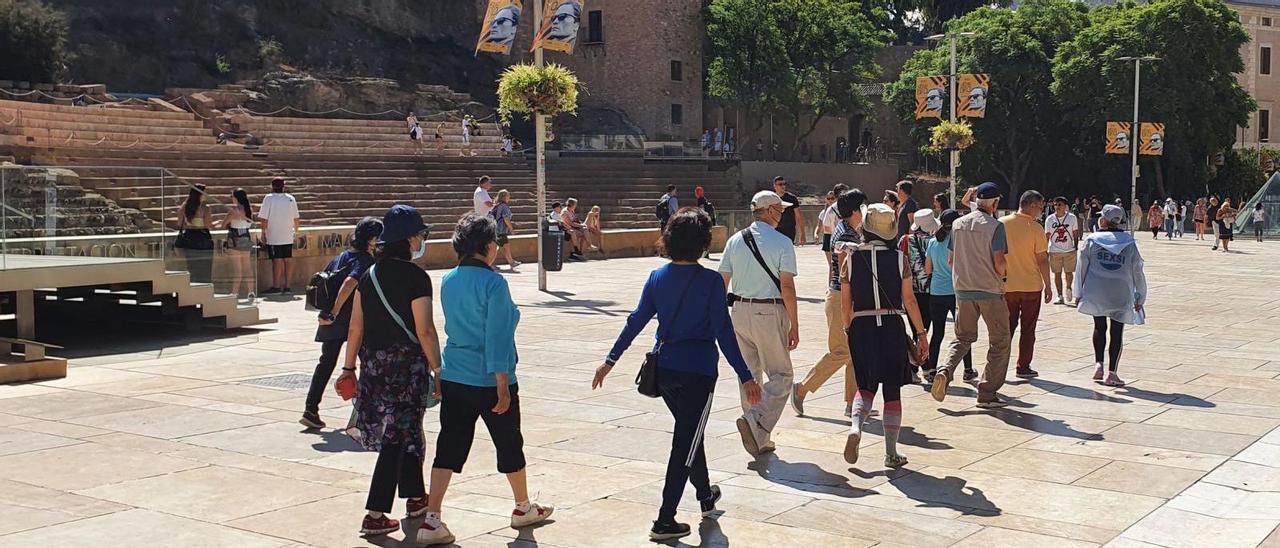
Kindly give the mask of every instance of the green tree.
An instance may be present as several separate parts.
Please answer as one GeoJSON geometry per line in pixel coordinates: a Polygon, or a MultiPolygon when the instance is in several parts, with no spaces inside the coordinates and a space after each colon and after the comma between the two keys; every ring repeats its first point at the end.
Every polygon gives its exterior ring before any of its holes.
{"type": "Polygon", "coordinates": [[[1054,92],[1069,123],[1077,164],[1097,166],[1092,174],[1082,173],[1081,177],[1112,182],[1122,181],[1120,195],[1128,195],[1129,160],[1103,154],[1105,121],[1132,119],[1134,63],[1117,61],[1118,56],[1156,55],[1160,60],[1142,63],[1139,120],[1163,122],[1167,130],[1163,156],[1141,158],[1140,199],[1193,195],[1204,191],[1204,183],[1209,180],[1208,158],[1232,146],[1236,126],[1246,125],[1248,113],[1256,108],[1255,103],[1239,85],[1234,74],[1245,69],[1239,51],[1249,38],[1235,13],[1221,0],[1154,0],[1148,4],[1127,3],[1095,10],[1090,15],[1090,25],[1060,49],[1054,64],[1054,92]]]}
{"type": "Polygon", "coordinates": [[[941,32],[947,22],[985,6],[1004,7],[1010,6],[1011,0],[862,0],[864,12],[882,28],[894,33],[894,44],[917,44],[922,42],[925,37],[941,32]]]}
{"type": "Polygon", "coordinates": [[[865,104],[855,84],[868,81],[875,73],[874,57],[889,39],[889,34],[877,29],[861,10],[856,0],[713,0],[706,11],[711,52],[707,78],[709,95],[742,107],[751,112],[777,112],[787,115],[798,130],[797,144],[805,139],[825,116],[854,112],[865,104]]]}
{"type": "MultiPolygon", "coordinates": [[[[1003,182],[1011,199],[1030,186],[1043,190],[1051,187],[1048,169],[1033,172],[1033,166],[1054,165],[1063,153],[1062,133],[1063,117],[1052,96],[1052,61],[1060,46],[1088,23],[1085,7],[1072,0],[1028,0],[1017,10],[984,7],[951,22],[947,31],[975,32],[976,36],[958,39],[958,73],[987,73],[991,78],[985,118],[972,120],[976,143],[962,154],[959,175],[970,180],[994,180],[1003,182]]],[[[886,92],[887,100],[912,130],[917,143],[924,144],[937,120],[914,120],[915,87],[916,77],[949,74],[949,47],[918,51],[907,63],[898,81],[891,84],[886,92]]]]}
{"type": "Polygon", "coordinates": [[[66,47],[68,31],[65,15],[38,0],[0,0],[0,79],[45,82],[54,82],[65,69],[68,58],[66,47]]]}

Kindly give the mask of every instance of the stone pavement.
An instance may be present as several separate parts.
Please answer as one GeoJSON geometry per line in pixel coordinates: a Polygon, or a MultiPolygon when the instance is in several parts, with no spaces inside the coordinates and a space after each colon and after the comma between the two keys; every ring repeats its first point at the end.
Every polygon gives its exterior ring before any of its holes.
{"type": "MultiPolygon", "coordinates": [[[[868,424],[862,462],[850,468],[841,458],[845,430],[838,376],[807,402],[808,418],[786,412],[776,434],[777,452],[754,461],[743,451],[732,422],[740,410],[731,374],[725,366],[705,444],[713,480],[723,487],[722,517],[699,522],[690,488],[680,517],[696,527],[684,543],[708,546],[1280,546],[1280,270],[1280,244],[1238,243],[1239,254],[1211,253],[1202,241],[1153,242],[1140,238],[1152,291],[1148,325],[1128,330],[1121,372],[1131,386],[1114,390],[1092,383],[1091,320],[1064,306],[1046,306],[1040,326],[1035,381],[1011,381],[1003,391],[1019,403],[997,412],[974,409],[971,388],[961,384],[939,405],[920,386],[904,390],[903,449],[912,462],[901,471],[882,468],[879,421],[868,424]]],[[[298,300],[265,303],[264,315],[281,317],[277,326],[225,336],[118,333],[96,337],[94,355],[77,358],[66,380],[0,387],[0,546],[363,546],[356,534],[375,454],[360,451],[336,429],[307,433],[296,423],[318,346],[311,341],[315,321],[298,300]]],[[[519,331],[521,388],[531,490],[558,507],[554,522],[522,532],[508,528],[509,494],[488,442],[477,443],[465,472],[452,484],[444,516],[463,546],[644,546],[659,498],[671,421],[661,402],[636,395],[630,382],[643,350],[634,347],[600,391],[589,390],[591,374],[612,342],[656,258],[572,264],[553,276],[551,294],[538,294],[532,267],[508,277],[524,315],[519,331]]],[[[819,249],[801,249],[801,348],[793,354],[799,378],[823,351],[823,268],[819,249]]],[[[335,427],[344,424],[350,407],[327,394],[322,415],[335,427]]],[[[371,543],[394,547],[407,535],[395,534],[371,543]]],[[[437,430],[436,411],[430,411],[426,428],[437,430]]]]}

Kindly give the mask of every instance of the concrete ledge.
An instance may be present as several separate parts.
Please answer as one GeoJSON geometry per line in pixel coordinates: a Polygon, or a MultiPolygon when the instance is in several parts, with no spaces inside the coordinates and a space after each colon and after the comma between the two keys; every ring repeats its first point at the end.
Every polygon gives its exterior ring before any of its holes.
{"type": "Polygon", "coordinates": [[[24,361],[14,361],[14,357],[0,358],[0,384],[46,380],[65,378],[67,374],[67,360],[59,358],[49,357],[42,360],[28,362],[24,361]]]}

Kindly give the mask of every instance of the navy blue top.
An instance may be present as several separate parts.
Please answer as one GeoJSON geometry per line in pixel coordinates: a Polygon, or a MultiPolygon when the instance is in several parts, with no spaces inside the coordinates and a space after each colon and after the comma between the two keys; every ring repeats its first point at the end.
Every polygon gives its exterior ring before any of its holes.
{"type": "Polygon", "coordinates": [[[719,273],[696,265],[679,265],[670,263],[653,271],[645,284],[637,307],[629,316],[625,326],[608,356],[609,362],[616,362],[653,317],[658,316],[659,327],[655,341],[659,336],[664,339],[659,367],[717,378],[718,356],[717,343],[742,383],[753,379],[742,355],[728,311],[725,285],[719,273]],[[679,317],[674,317],[679,305],[679,317]],[[680,306],[682,293],[685,298],[680,306]]]}

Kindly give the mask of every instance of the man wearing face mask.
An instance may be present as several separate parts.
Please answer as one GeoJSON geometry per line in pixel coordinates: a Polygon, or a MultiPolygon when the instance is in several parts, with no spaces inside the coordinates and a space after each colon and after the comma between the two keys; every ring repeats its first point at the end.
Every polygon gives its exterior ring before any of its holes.
{"type": "Polygon", "coordinates": [[[797,272],[795,251],[792,240],[775,229],[787,208],[795,206],[771,191],[760,191],[754,195],[751,204],[755,222],[729,238],[718,268],[730,293],[731,317],[738,342],[753,378],[762,381],[763,397],[757,405],[748,405],[746,393],[742,394],[743,414],[736,422],[745,450],[754,456],[774,449],[770,438],[792,390],[793,368],[789,352],[798,346],[798,325],[795,280],[797,272]]]}

